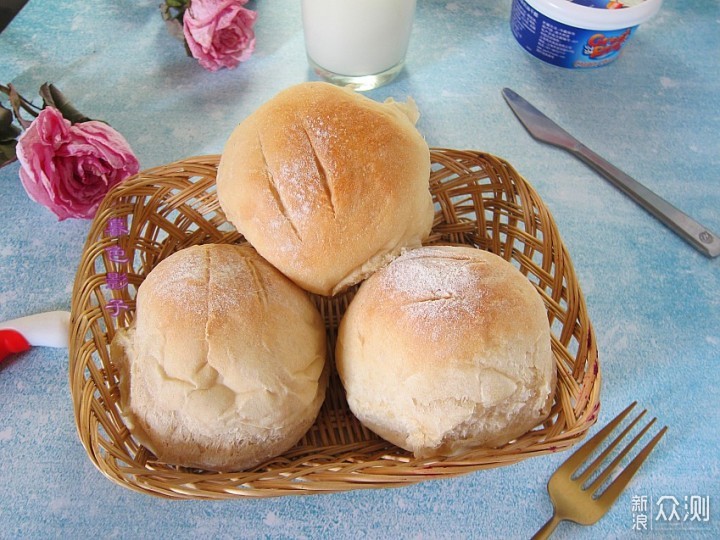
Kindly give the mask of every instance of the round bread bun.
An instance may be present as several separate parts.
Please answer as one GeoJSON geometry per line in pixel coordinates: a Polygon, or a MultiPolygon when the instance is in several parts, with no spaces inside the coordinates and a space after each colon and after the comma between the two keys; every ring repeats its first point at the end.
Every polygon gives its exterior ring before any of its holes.
{"type": "Polygon", "coordinates": [[[469,247],[437,246],[409,251],[363,282],[340,324],[336,354],[337,369],[346,391],[349,407],[362,423],[385,439],[421,458],[443,455],[455,455],[471,448],[501,446],[533,428],[548,416],[553,399],[556,378],[547,313],[540,297],[530,282],[510,263],[492,253],[469,247]]]}
{"type": "Polygon", "coordinates": [[[433,200],[429,191],[430,155],[428,145],[414,126],[419,114],[414,103],[376,102],[351,90],[320,82],[309,82],[290,87],[264,104],[237,126],[229,138],[221,156],[217,177],[218,200],[228,219],[262,256],[301,287],[316,294],[333,295],[360,281],[399,254],[402,248],[419,246],[429,234],[434,216],[433,200]]]}
{"type": "Polygon", "coordinates": [[[249,246],[221,245],[200,245],[178,251],[158,264],[140,285],[136,300],[136,318],[132,326],[113,340],[112,357],[119,364],[121,405],[131,432],[163,462],[207,470],[230,471],[246,469],[282,453],[294,445],[313,424],[324,397],[327,382],[325,329],[319,314],[306,293],[266,262],[249,246]]]}

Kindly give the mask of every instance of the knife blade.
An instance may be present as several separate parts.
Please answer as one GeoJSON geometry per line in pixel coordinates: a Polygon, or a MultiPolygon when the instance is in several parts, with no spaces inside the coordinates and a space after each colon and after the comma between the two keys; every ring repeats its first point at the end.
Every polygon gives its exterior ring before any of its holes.
{"type": "Polygon", "coordinates": [[[535,139],[565,149],[601,174],[617,188],[628,196],[652,215],[707,257],[713,258],[720,256],[720,237],[636,180],[591,150],[522,97],[509,88],[503,88],[502,93],[504,98],[521,123],[535,139]]]}

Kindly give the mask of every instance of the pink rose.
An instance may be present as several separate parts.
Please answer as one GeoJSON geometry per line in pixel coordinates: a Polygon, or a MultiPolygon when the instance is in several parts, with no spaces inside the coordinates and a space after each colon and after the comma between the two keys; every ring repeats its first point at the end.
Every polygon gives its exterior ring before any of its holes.
{"type": "Polygon", "coordinates": [[[19,139],[16,150],[18,159],[21,165],[20,179],[30,198],[48,208],[62,220],[70,217],[91,219],[95,214],[100,203],[110,188],[139,171],[139,163],[125,139],[116,131],[100,121],[90,121],[73,125],[55,108],[45,107],[19,139]]]}
{"type": "Polygon", "coordinates": [[[183,31],[192,56],[198,60],[201,66],[210,71],[216,71],[221,68],[234,68],[251,56],[255,45],[255,35],[252,27],[257,19],[257,13],[242,7],[248,0],[191,0],[190,6],[185,12],[183,18],[183,31]]]}

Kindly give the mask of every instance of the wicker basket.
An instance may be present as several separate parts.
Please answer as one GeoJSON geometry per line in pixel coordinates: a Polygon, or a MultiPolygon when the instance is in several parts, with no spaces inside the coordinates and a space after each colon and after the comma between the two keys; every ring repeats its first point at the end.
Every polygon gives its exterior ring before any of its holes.
{"type": "MultiPolygon", "coordinates": [[[[550,419],[535,429],[501,448],[473,450],[459,457],[419,460],[365,429],[349,411],[339,379],[333,372],[327,396],[316,423],[294,449],[247,472],[218,473],[171,466],[159,461],[130,434],[119,411],[118,375],[109,355],[109,344],[118,328],[131,323],[137,288],[151,269],[171,253],[197,243],[242,243],[243,237],[226,221],[215,196],[215,178],[218,156],[199,157],[148,170],[117,186],[104,200],[91,227],[79,267],[73,291],[69,375],[78,434],[93,463],[111,480],[137,491],[170,498],[214,499],[274,496],[397,486],[515,463],[523,459],[565,449],[581,439],[598,416],[600,379],[595,338],[569,257],[550,214],[535,192],[506,161],[480,152],[433,149],[431,184],[437,210],[430,243],[461,243],[494,252],[513,262],[535,284],[547,307],[558,374],[558,388],[550,419]]],[[[313,297],[326,323],[329,351],[333,352],[337,326],[355,290],[335,298],[313,297]]]]}

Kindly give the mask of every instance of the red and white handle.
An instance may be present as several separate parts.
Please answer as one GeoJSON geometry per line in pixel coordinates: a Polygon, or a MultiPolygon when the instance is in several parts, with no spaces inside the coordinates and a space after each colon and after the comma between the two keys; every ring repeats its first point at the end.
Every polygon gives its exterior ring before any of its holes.
{"type": "Polygon", "coordinates": [[[52,311],[19,318],[0,323],[0,361],[8,355],[25,351],[34,346],[41,346],[63,348],[68,347],[70,314],[66,311],[52,311]]]}

